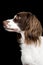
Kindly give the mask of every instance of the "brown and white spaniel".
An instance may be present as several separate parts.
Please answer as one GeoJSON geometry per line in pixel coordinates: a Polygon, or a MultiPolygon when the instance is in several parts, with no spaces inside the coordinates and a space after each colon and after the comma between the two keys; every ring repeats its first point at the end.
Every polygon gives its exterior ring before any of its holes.
{"type": "Polygon", "coordinates": [[[14,17],[13,19],[10,19],[3,21],[3,23],[5,30],[12,32],[16,32],[21,34],[21,37],[19,38],[21,45],[20,43],[21,51],[21,60],[23,65],[43,65],[43,41],[42,30],[42,26],[40,22],[35,15],[29,12],[19,12],[21,13],[17,13],[14,17]]]}

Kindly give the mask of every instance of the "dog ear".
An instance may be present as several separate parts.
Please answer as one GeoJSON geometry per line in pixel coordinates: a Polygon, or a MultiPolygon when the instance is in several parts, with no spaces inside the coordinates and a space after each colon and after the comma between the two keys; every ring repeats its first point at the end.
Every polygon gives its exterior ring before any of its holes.
{"type": "Polygon", "coordinates": [[[42,33],[42,27],[40,21],[36,18],[37,17],[33,15],[29,17],[28,18],[26,22],[28,23],[26,28],[25,37],[29,39],[34,40],[34,41],[38,39],[40,35],[41,37],[42,33]]]}

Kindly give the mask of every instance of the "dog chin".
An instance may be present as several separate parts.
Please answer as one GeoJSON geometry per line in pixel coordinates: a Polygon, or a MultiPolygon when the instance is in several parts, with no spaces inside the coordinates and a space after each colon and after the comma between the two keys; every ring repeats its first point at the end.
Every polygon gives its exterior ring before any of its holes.
{"type": "Polygon", "coordinates": [[[6,31],[13,32],[17,32],[18,30],[19,29],[7,28],[5,25],[4,28],[6,31]]]}
{"type": "Polygon", "coordinates": [[[8,28],[7,29],[4,25],[4,29],[9,32],[15,32],[19,33],[19,30],[18,29],[8,28]]]}

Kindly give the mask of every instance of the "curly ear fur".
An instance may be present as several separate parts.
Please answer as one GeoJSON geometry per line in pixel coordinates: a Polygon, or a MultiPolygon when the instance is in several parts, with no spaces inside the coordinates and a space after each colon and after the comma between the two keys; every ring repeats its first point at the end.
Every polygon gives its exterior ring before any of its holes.
{"type": "Polygon", "coordinates": [[[27,25],[25,33],[25,37],[28,41],[29,39],[35,41],[39,38],[39,36],[43,35],[42,34],[42,27],[40,21],[35,17],[37,16],[32,15],[30,16],[29,17],[26,22],[27,22],[27,25]]]}

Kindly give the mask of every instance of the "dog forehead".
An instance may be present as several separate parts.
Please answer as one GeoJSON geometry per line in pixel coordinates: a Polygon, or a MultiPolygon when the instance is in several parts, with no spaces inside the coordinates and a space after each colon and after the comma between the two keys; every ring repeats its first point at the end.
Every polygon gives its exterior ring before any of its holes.
{"type": "Polygon", "coordinates": [[[30,13],[26,12],[20,12],[16,14],[19,16],[26,16],[30,13]]]}
{"type": "Polygon", "coordinates": [[[31,15],[33,13],[27,12],[20,12],[16,14],[19,16],[24,16],[31,15]]]}

